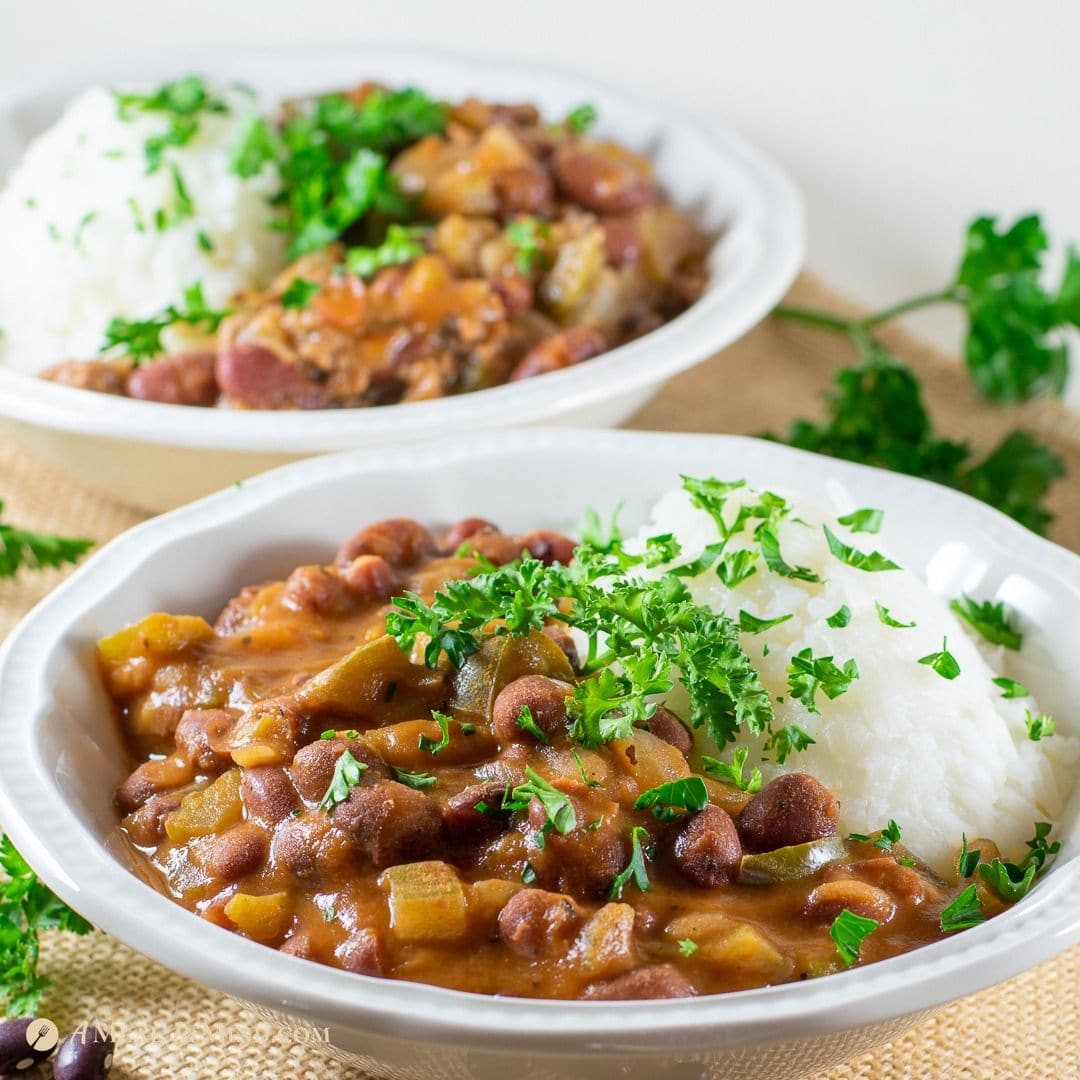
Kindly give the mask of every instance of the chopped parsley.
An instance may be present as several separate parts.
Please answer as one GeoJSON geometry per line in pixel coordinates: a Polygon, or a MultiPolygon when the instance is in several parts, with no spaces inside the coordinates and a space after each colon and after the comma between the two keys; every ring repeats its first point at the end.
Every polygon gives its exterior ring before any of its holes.
{"type": "Polygon", "coordinates": [[[328,811],[348,798],[352,789],[361,783],[362,775],[368,768],[367,764],[356,759],[348,749],[337,758],[331,783],[319,804],[319,808],[328,811]]]}
{"type": "Polygon", "coordinates": [[[906,622],[898,620],[892,616],[888,608],[875,600],[875,606],[879,620],[882,624],[892,628],[914,628],[917,624],[914,622],[906,622]]]}
{"type": "MultiPolygon", "coordinates": [[[[15,577],[21,569],[32,570],[59,567],[77,562],[95,543],[91,539],[65,537],[28,530],[0,520],[0,579],[15,577]]],[[[0,518],[3,514],[4,504],[0,499],[0,518]]]]}
{"type": "Polygon", "coordinates": [[[419,748],[428,752],[434,756],[450,745],[450,735],[449,728],[452,718],[443,712],[432,710],[431,714],[432,718],[439,726],[441,736],[439,740],[432,739],[424,733],[420,734],[418,741],[419,748]]]}
{"type": "Polygon", "coordinates": [[[834,557],[854,568],[870,572],[879,572],[900,569],[900,566],[876,550],[868,553],[860,551],[842,542],[827,526],[823,527],[829,549],[834,557]]]}
{"type": "Polygon", "coordinates": [[[355,246],[348,249],[344,267],[350,272],[362,278],[370,278],[382,269],[411,262],[424,254],[423,239],[429,231],[426,227],[392,224],[387,227],[385,239],[376,247],[355,246]]]}
{"type": "Polygon", "coordinates": [[[949,933],[973,927],[983,922],[985,918],[975,885],[971,884],[951,903],[940,913],[939,924],[942,931],[949,933]]]}
{"type": "Polygon", "coordinates": [[[526,861],[522,870],[521,879],[522,883],[526,885],[532,885],[537,879],[537,874],[535,869],[530,862],[526,861]]]}
{"type": "Polygon", "coordinates": [[[725,556],[717,563],[716,570],[718,576],[726,586],[733,589],[756,573],[758,554],[750,549],[738,549],[725,556]]]}
{"type": "Polygon", "coordinates": [[[860,676],[854,659],[847,660],[842,667],[838,667],[831,656],[814,658],[811,648],[807,647],[793,656],[787,667],[788,683],[792,697],[802,702],[810,713],[820,713],[815,697],[819,690],[832,700],[847,692],[852,682],[860,676]]]}
{"type": "Polygon", "coordinates": [[[574,133],[581,134],[586,132],[596,122],[598,115],[596,107],[590,103],[582,103],[570,111],[564,119],[564,126],[574,133]]]}
{"type": "Polygon", "coordinates": [[[948,680],[954,680],[961,672],[960,666],[955,658],[948,650],[947,637],[943,639],[942,650],[928,654],[919,659],[918,663],[929,667],[942,677],[948,680]]]}
{"type": "Polygon", "coordinates": [[[1061,845],[1059,841],[1048,842],[1049,835],[1052,830],[1051,824],[1046,822],[1037,822],[1034,827],[1035,831],[1033,839],[1026,842],[1026,846],[1031,850],[1025,862],[1034,864],[1039,872],[1043,871],[1048,860],[1059,852],[1061,845]]]}
{"type": "Polygon", "coordinates": [[[760,790],[762,783],[762,776],[759,768],[753,768],[749,775],[744,777],[744,771],[749,752],[747,747],[738,747],[733,752],[733,761],[729,764],[708,755],[702,755],[702,767],[708,775],[733,785],[738,789],[753,794],[760,790]]]}
{"type": "Polygon", "coordinates": [[[698,944],[690,938],[681,939],[677,942],[680,956],[687,958],[697,952],[699,948],[698,944]]]}
{"type": "Polygon", "coordinates": [[[282,307],[289,309],[302,309],[307,307],[311,300],[319,291],[321,287],[318,283],[296,276],[282,294],[280,302],[282,307]]]}
{"type": "Polygon", "coordinates": [[[962,834],[962,845],[960,854],[957,861],[957,869],[959,876],[966,879],[972,877],[980,863],[981,851],[977,849],[973,850],[968,848],[966,834],[962,834]]]}
{"type": "Polygon", "coordinates": [[[324,922],[329,923],[336,921],[337,917],[337,911],[331,906],[323,909],[323,916],[324,922]]]}
{"type": "Polygon", "coordinates": [[[871,843],[876,847],[886,852],[891,852],[895,844],[899,843],[901,838],[901,829],[894,819],[890,819],[886,827],[880,830],[876,838],[870,835],[853,833],[849,835],[848,839],[854,842],[865,843],[871,843]]]}
{"type": "Polygon", "coordinates": [[[997,677],[992,680],[993,684],[997,686],[1003,690],[1002,697],[1008,699],[1013,699],[1025,697],[1032,695],[1030,689],[1023,684],[1017,681],[1007,677],[997,677]]]}
{"type": "Polygon", "coordinates": [[[782,556],[778,539],[774,529],[767,526],[758,529],[757,534],[762,556],[768,568],[781,576],[813,583],[821,580],[819,576],[808,568],[800,566],[794,566],[787,563],[782,556]]]}
{"type": "Polygon", "coordinates": [[[951,610],[972,627],[986,640],[993,644],[1003,646],[1011,650],[1019,650],[1022,644],[1022,635],[1010,622],[1006,614],[1004,603],[988,601],[978,602],[965,595],[950,604],[951,610]]]}
{"type": "Polygon", "coordinates": [[[1054,736],[1056,729],[1056,724],[1052,717],[1047,714],[1034,715],[1030,710],[1025,710],[1025,721],[1028,738],[1032,741],[1037,741],[1054,736]]]}
{"type": "Polygon", "coordinates": [[[707,789],[701,777],[691,776],[663,783],[645,791],[637,799],[633,805],[636,810],[651,808],[654,815],[661,821],[671,820],[678,815],[676,811],[683,810],[695,813],[705,809],[709,802],[707,789]]]}
{"type": "Polygon", "coordinates": [[[878,928],[879,924],[875,919],[860,917],[845,907],[830,925],[829,934],[836,946],[837,952],[846,967],[851,967],[859,960],[862,945],[866,938],[878,928]]]}
{"type": "Polygon", "coordinates": [[[856,510],[848,514],[837,518],[838,523],[847,527],[854,533],[861,532],[875,534],[879,532],[884,519],[884,512],[879,509],[866,508],[856,510]]]}
{"type": "Polygon", "coordinates": [[[593,789],[601,786],[600,781],[592,779],[589,777],[577,748],[574,748],[572,753],[583,782],[587,788],[593,789]]]}
{"type": "Polygon", "coordinates": [[[181,305],[170,305],[161,312],[141,320],[130,320],[119,317],[112,319],[106,329],[104,341],[99,351],[103,354],[109,353],[122,354],[136,364],[163,354],[164,348],[161,338],[163,331],[173,324],[181,323],[202,329],[208,333],[215,332],[229,311],[211,309],[206,302],[200,281],[184,289],[181,305]]]}
{"type": "Polygon", "coordinates": [[[787,613],[772,619],[761,619],[744,610],[739,610],[739,626],[741,631],[753,634],[761,633],[793,618],[793,613],[787,613]]]}
{"type": "Polygon", "coordinates": [[[543,831],[553,830],[562,835],[570,834],[578,825],[575,809],[570,798],[539,775],[528,765],[525,769],[527,782],[514,787],[503,799],[503,809],[516,811],[526,809],[533,798],[537,799],[545,810],[546,820],[543,831]]]}
{"type": "Polygon", "coordinates": [[[392,765],[391,771],[397,781],[417,790],[429,789],[436,785],[437,778],[432,774],[410,772],[392,765]]]}
{"type": "Polygon", "coordinates": [[[804,750],[816,742],[804,729],[794,724],[790,724],[776,731],[770,736],[766,743],[766,748],[775,755],[777,764],[783,764],[792,753],[804,750]]]}
{"type": "Polygon", "coordinates": [[[505,235],[514,252],[514,262],[516,267],[522,274],[529,275],[538,270],[544,269],[547,263],[546,244],[550,231],[549,226],[538,218],[529,216],[513,220],[506,226],[505,235]]]}
{"type": "Polygon", "coordinates": [[[845,628],[850,624],[852,613],[848,605],[843,604],[836,612],[827,617],[826,621],[829,626],[833,628],[845,628]]]}
{"type": "Polygon", "coordinates": [[[983,863],[978,868],[979,873],[1001,899],[1009,903],[1017,902],[1026,895],[1034,881],[1037,871],[1036,866],[1030,862],[1021,867],[996,858],[989,863],[983,863]]]}
{"type": "Polygon", "coordinates": [[[530,707],[525,703],[521,708],[515,722],[523,730],[534,737],[537,741],[544,744],[548,744],[548,738],[545,732],[536,723],[530,707]]]}
{"type": "Polygon", "coordinates": [[[641,893],[648,891],[650,885],[645,860],[645,853],[642,846],[642,840],[649,837],[648,831],[643,826],[635,826],[631,832],[632,853],[629,863],[613,880],[609,892],[609,899],[620,900],[624,889],[632,880],[641,893]]]}

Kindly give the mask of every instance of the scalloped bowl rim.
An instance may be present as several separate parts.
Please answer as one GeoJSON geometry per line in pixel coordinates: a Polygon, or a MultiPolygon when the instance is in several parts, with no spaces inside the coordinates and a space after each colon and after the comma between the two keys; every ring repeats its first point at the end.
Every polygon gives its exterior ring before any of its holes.
{"type": "Polygon", "coordinates": [[[418,984],[359,976],[289,957],[211,925],[150,889],[116,861],[68,808],[53,776],[44,774],[33,719],[50,709],[50,690],[43,678],[49,654],[118,583],[139,572],[164,548],[177,543],[198,544],[204,531],[243,529],[243,520],[318,481],[355,492],[367,475],[474,462],[497,451],[501,454],[565,451],[626,455],[664,455],[677,463],[681,452],[726,454],[747,470],[781,464],[794,478],[839,479],[873,490],[886,506],[891,499],[946,509],[1013,565],[1052,571],[1080,610],[1080,558],[1034,535],[984,504],[933,484],[741,437],[556,429],[474,435],[447,446],[437,442],[345,453],[288,465],[140,525],[107,544],[27,616],[0,650],[0,740],[7,749],[0,762],[0,821],[46,883],[99,927],[152,958],[213,988],[318,1022],[455,1045],[482,1046],[512,1036],[514,1048],[548,1053],[683,1050],[763,1043],[851,1028],[927,1009],[1020,972],[1080,941],[1079,856],[1061,857],[1039,887],[1018,906],[957,937],[908,954],[810,982],[673,1001],[590,1003],[490,997],[418,984]]]}
{"type": "MultiPolygon", "coordinates": [[[[633,111],[654,129],[693,139],[708,160],[736,173],[756,201],[748,222],[736,215],[732,230],[749,229],[758,237],[757,247],[732,280],[721,278],[687,311],[648,334],[580,365],[539,378],[440,399],[364,409],[261,411],[190,408],[98,394],[89,410],[85,391],[51,383],[0,365],[0,416],[60,430],[153,443],[242,451],[325,451],[376,441],[428,438],[439,433],[537,422],[575,409],[602,404],[617,393],[644,390],[692,366],[739,338],[763,318],[795,279],[804,253],[804,218],[801,197],[789,177],[772,159],[728,126],[712,123],[707,128],[681,120],[675,113],[589,79],[533,63],[501,63],[446,51],[393,45],[368,45],[345,49],[209,50],[202,54],[202,70],[227,63],[235,67],[318,58],[336,62],[400,65],[405,70],[427,67],[451,77],[467,71],[490,81],[527,81],[569,101],[588,96],[604,111],[633,111]]],[[[56,83],[40,81],[0,94],[0,112],[32,104],[39,95],[56,92],[56,83]]],[[[131,59],[88,66],[81,77],[68,76],[61,83],[73,90],[119,66],[122,78],[138,79],[131,59]]],[[[138,60],[138,70],[159,72],[184,63],[180,54],[165,54],[138,60]]]]}

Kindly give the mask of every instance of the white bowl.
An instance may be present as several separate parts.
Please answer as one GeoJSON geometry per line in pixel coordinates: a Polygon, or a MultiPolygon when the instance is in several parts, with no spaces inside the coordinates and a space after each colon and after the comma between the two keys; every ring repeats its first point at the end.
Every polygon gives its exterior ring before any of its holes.
{"type": "Polygon", "coordinates": [[[894,552],[944,596],[966,590],[1007,599],[1023,616],[1026,634],[1018,675],[1072,731],[1080,685],[1074,645],[1080,638],[1080,558],[1046,542],[984,505],[935,485],[743,438],[535,429],[340,455],[294,464],[142,525],[109,544],[29,615],[5,645],[0,664],[0,821],[38,872],[63,898],[107,932],[141,952],[210,986],[329,1029],[332,1042],[372,1072],[397,1078],[554,1078],[602,1075],[631,1077],[789,1077],[828,1066],[894,1036],[940,1004],[1011,976],[1080,941],[1080,806],[1075,796],[1060,823],[1064,846],[1052,870],[1023,903],[977,928],[906,955],[815,981],[688,1000],[636,1003],[572,1003],[485,997],[402,982],[358,976],[277,953],[201,920],[138,881],[104,846],[117,820],[110,793],[125,773],[116,722],[93,663],[93,640],[155,609],[213,615],[242,584],[284,573],[299,561],[326,560],[342,538],[370,519],[406,514],[439,524],[477,513],[518,531],[541,525],[569,529],[586,505],[606,510],[625,499],[624,525],[638,524],[654,497],[674,484],[679,472],[745,477],[753,484],[804,491],[815,500],[886,508],[894,552]]]}
{"type": "MultiPolygon", "coordinates": [[[[616,425],[636,411],[667,379],[731,344],[761,319],[783,295],[802,263],[803,223],[800,198],[783,171],[733,131],[715,128],[707,134],[649,104],[640,103],[573,76],[554,75],[526,64],[498,64],[383,46],[317,54],[231,52],[198,58],[201,72],[255,85],[267,100],[347,86],[363,78],[415,84],[450,99],[475,94],[495,99],[536,101],[546,115],[559,116],[586,99],[599,107],[598,130],[652,156],[660,181],[677,204],[692,208],[708,230],[719,234],[710,258],[711,281],[703,297],[684,314],[647,336],[573,368],[528,381],[434,401],[365,409],[306,412],[243,412],[170,406],[78,391],[0,367],[0,420],[25,444],[94,485],[149,509],[169,508],[277,464],[322,452],[534,423],[616,425]]],[[[66,100],[89,80],[157,82],[190,68],[189,60],[159,60],[128,60],[84,73],[77,81],[0,98],[0,181],[30,139],[55,119],[66,100]]]]}

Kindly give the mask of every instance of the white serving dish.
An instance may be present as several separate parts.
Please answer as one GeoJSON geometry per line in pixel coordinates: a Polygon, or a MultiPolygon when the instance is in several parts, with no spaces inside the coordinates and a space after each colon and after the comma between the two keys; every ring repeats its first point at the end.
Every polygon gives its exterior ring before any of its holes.
{"type": "MultiPolygon", "coordinates": [[[[660,182],[677,203],[694,209],[707,229],[719,233],[710,261],[711,282],[704,296],[686,313],[648,336],[574,368],[529,381],[440,400],[367,409],[308,412],[238,412],[163,405],[77,391],[0,367],[0,424],[31,449],[97,487],[150,510],[172,507],[278,464],[317,453],[528,424],[547,423],[615,426],[636,411],[667,379],[731,344],[761,319],[788,289],[804,254],[802,207],[794,185],[772,161],[734,132],[718,128],[705,133],[659,109],[605,89],[577,76],[555,75],[527,64],[502,64],[392,47],[366,47],[337,52],[215,52],[197,58],[200,72],[255,85],[268,103],[288,96],[338,88],[371,78],[397,85],[412,84],[452,99],[473,93],[490,99],[535,101],[547,115],[560,116],[586,99],[596,104],[601,118],[596,129],[654,157],[660,182]]],[[[0,97],[0,183],[32,137],[53,121],[67,100],[88,82],[159,82],[190,70],[193,59],[131,58],[78,73],[64,82],[0,97]]]]}
{"type": "Polygon", "coordinates": [[[1059,824],[1064,847],[1050,873],[1021,905],[971,931],[904,956],[811,982],[688,1000],[636,1003],[573,1003],[493,998],[349,974],[274,952],[199,919],[139,882],[103,846],[117,819],[110,793],[125,774],[117,727],[94,665],[93,640],[156,609],[211,616],[245,583],[283,574],[299,561],[326,559],[360,524],[389,515],[411,515],[437,525],[478,513],[516,532],[541,525],[570,529],[586,505],[606,511],[624,499],[624,524],[633,527],[680,472],[745,478],[752,483],[802,491],[817,502],[885,508],[892,552],[945,596],[961,591],[1005,598],[1024,620],[1025,644],[1015,675],[1034,688],[1063,729],[1075,732],[1080,680],[1074,645],[1080,638],[1080,558],[1037,537],[981,503],[935,485],[739,437],[534,429],[338,455],[296,463],[144,524],[107,545],[27,617],[0,653],[0,821],[44,880],[98,926],[139,951],[209,986],[329,1030],[333,1044],[373,1074],[407,1080],[454,1078],[549,1080],[582,1076],[770,1078],[780,1080],[829,1066],[896,1035],[942,1003],[1007,978],[1080,941],[1080,804],[1075,794],[1059,824]]]}

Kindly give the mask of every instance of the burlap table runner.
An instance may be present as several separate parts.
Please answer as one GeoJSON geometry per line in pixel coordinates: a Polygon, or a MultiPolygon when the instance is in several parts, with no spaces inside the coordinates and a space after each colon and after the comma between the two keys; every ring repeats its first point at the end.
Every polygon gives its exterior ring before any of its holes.
{"type": "MultiPolygon", "coordinates": [[[[341,1080],[364,1075],[252,1014],[238,1003],[169,972],[99,933],[83,940],[54,934],[44,944],[42,969],[55,980],[43,1008],[63,1029],[97,1016],[112,1026],[118,1041],[116,1076],[125,1080],[241,1080],[251,1077],[297,1080],[341,1080]]],[[[1080,1077],[1080,947],[1016,979],[950,1006],[900,1039],[814,1080],[898,1080],[902,1078],[1055,1078],[1080,1077]]],[[[835,370],[852,359],[842,341],[815,331],[769,320],[730,349],[674,381],[632,421],[634,427],[689,431],[757,432],[784,428],[792,417],[820,411],[820,393],[835,370]]],[[[1071,475],[1055,491],[1051,507],[1059,515],[1052,534],[1057,541],[1080,551],[1080,420],[1049,401],[1004,411],[977,399],[959,365],[898,331],[887,335],[888,342],[921,374],[940,429],[984,447],[1018,423],[1040,432],[1065,458],[1071,475]]],[[[11,519],[39,529],[91,536],[101,542],[142,519],[140,513],[88,491],[8,444],[0,443],[0,493],[11,519]]],[[[47,572],[0,584],[0,637],[61,578],[60,572],[47,572]]],[[[792,292],[794,301],[850,310],[851,304],[804,275],[792,292]]]]}

